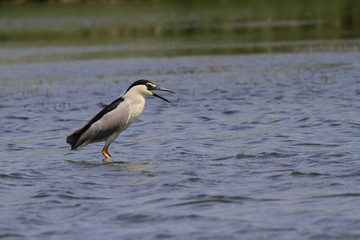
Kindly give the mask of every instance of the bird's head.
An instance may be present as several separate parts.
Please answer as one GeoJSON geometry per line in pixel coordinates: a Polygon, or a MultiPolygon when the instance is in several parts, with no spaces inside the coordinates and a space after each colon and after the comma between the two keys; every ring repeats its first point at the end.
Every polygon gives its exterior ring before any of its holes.
{"type": "Polygon", "coordinates": [[[139,80],[135,82],[127,89],[126,93],[130,92],[136,94],[140,94],[145,97],[148,96],[153,96],[161,99],[170,103],[170,101],[160,96],[153,92],[154,90],[163,91],[169,92],[174,94],[176,93],[172,91],[165,88],[162,88],[157,86],[150,81],[148,80],[139,80]]]}

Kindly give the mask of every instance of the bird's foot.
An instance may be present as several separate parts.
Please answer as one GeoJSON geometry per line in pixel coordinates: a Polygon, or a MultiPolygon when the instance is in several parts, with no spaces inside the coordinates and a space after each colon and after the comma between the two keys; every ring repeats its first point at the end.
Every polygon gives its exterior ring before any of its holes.
{"type": "Polygon", "coordinates": [[[103,159],[103,163],[108,163],[108,162],[111,157],[111,156],[108,152],[108,148],[106,147],[105,146],[102,150],[102,154],[103,154],[105,158],[103,159]]]}
{"type": "Polygon", "coordinates": [[[101,161],[105,164],[109,163],[109,159],[111,158],[105,158],[101,161]]]}

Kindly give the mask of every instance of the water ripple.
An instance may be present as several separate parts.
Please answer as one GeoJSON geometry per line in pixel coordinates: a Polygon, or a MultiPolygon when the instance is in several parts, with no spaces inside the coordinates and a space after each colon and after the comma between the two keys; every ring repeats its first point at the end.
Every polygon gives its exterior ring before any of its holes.
{"type": "Polygon", "coordinates": [[[360,228],[357,211],[359,199],[358,179],[360,175],[359,124],[359,83],[358,52],[349,53],[218,56],[145,59],[115,59],[45,63],[13,64],[10,69],[24,72],[0,86],[1,109],[0,132],[0,212],[1,238],[26,239],[149,239],[171,238],[176,239],[260,239],[343,238],[354,239],[360,228]],[[120,95],[137,78],[148,78],[160,85],[178,92],[171,105],[150,97],[142,116],[110,146],[112,157],[109,164],[103,164],[101,150],[104,143],[95,143],[71,152],[65,141],[66,136],[86,122],[105,105],[120,95]],[[145,77],[138,71],[147,71],[145,77]]]}

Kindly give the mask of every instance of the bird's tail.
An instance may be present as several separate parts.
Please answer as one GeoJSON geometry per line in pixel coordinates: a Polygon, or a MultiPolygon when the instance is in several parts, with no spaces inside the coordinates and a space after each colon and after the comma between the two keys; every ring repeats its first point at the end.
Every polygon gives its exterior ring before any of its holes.
{"type": "Polygon", "coordinates": [[[71,145],[71,150],[74,150],[79,147],[80,144],[78,144],[80,138],[83,132],[81,130],[83,129],[80,129],[76,131],[70,135],[66,138],[66,142],[71,145]]]}

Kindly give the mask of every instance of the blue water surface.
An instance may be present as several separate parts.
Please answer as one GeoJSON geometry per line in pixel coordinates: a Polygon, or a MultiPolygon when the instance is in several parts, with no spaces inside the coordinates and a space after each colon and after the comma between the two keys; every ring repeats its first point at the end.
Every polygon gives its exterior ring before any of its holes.
{"type": "Polygon", "coordinates": [[[99,59],[33,62],[3,62],[0,67],[0,238],[7,239],[353,239],[360,238],[360,63],[360,54],[356,52],[212,56],[196,57],[99,59]],[[104,143],[95,143],[73,152],[65,142],[66,136],[83,125],[107,104],[114,100],[134,81],[142,78],[148,79],[161,86],[177,91],[177,95],[162,93],[172,104],[149,97],[143,115],[111,145],[109,151],[112,157],[109,164],[103,164],[101,150],[104,143]]]}

